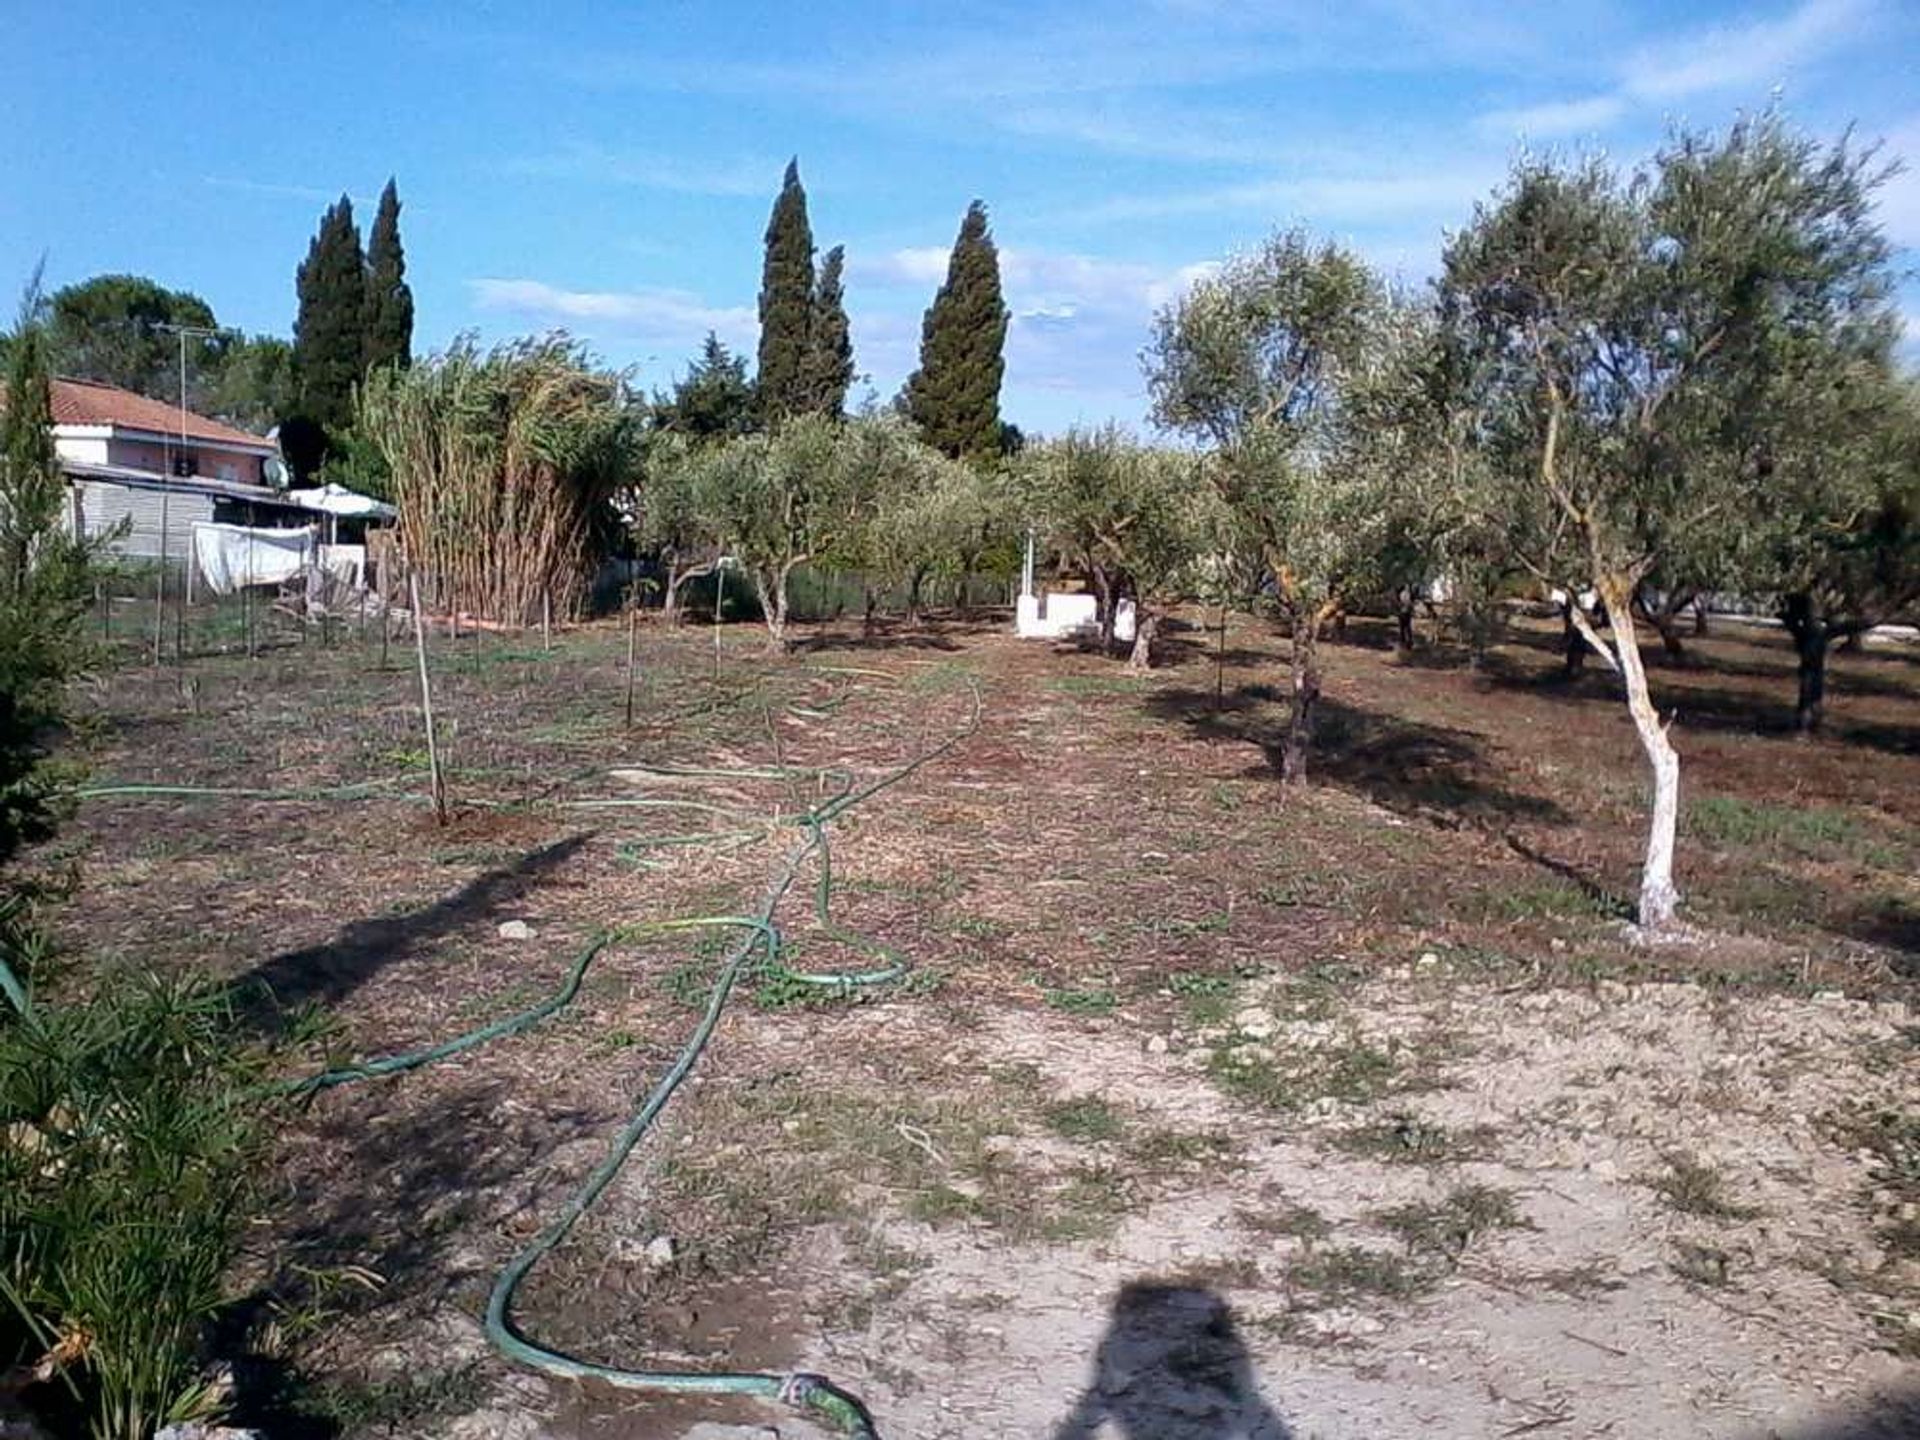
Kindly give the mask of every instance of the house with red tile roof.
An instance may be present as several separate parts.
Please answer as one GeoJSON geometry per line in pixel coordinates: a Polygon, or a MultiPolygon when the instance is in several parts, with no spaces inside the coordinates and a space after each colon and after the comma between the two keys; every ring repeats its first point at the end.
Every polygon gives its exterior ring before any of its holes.
{"type": "Polygon", "coordinates": [[[184,562],[190,553],[193,523],[213,521],[273,525],[308,524],[314,517],[292,504],[275,484],[280,464],[277,442],[124,389],[92,381],[56,378],[50,383],[55,447],[72,488],[68,522],[80,535],[118,534],[112,549],[127,557],[184,562]]]}

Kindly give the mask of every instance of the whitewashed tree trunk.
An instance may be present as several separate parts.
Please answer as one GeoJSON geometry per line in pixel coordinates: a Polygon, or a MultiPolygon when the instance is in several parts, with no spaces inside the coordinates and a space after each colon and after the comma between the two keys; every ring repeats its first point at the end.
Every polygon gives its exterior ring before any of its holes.
{"type": "Polygon", "coordinates": [[[1137,608],[1137,620],[1134,640],[1127,667],[1132,671],[1144,672],[1150,669],[1152,664],[1152,647],[1159,617],[1156,613],[1141,606],[1137,608]]]}
{"type": "Polygon", "coordinates": [[[1679,796],[1679,758],[1650,698],[1645,670],[1640,656],[1630,602],[1632,587],[1613,576],[1596,577],[1596,589],[1606,607],[1614,630],[1611,651],[1599,646],[1620,672],[1633,725],[1653,774],[1652,802],[1636,918],[1642,930],[1652,936],[1669,927],[1675,918],[1679,896],[1673,877],[1679,796]]]}

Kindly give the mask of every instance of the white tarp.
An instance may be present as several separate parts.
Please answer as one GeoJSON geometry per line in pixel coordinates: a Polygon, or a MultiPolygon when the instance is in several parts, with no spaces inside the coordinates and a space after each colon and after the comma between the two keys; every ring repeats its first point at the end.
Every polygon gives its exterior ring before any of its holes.
{"type": "Polygon", "coordinates": [[[334,483],[329,483],[319,487],[287,491],[286,500],[303,508],[343,518],[378,519],[393,519],[397,513],[393,506],[334,483]]]}
{"type": "Polygon", "coordinates": [[[207,588],[217,594],[227,594],[245,586],[280,584],[306,571],[319,546],[316,528],[277,529],[202,522],[193,525],[194,561],[207,588]]]}
{"type": "Polygon", "coordinates": [[[321,544],[318,548],[318,564],[333,581],[355,590],[362,588],[365,582],[366,550],[365,545],[337,545],[321,544]]]}

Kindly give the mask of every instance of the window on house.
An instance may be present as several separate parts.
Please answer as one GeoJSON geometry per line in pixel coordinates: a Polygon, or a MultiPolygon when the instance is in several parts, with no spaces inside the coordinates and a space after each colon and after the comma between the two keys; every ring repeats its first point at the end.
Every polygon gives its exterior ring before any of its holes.
{"type": "Polygon", "coordinates": [[[191,477],[199,474],[197,454],[190,451],[176,451],[173,456],[173,475],[177,477],[191,477]]]}

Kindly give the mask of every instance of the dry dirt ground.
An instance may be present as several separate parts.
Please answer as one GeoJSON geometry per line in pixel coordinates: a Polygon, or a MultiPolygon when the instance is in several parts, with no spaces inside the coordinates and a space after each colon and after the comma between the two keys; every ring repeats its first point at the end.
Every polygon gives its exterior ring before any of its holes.
{"type": "MultiPolygon", "coordinates": [[[[1478,674],[1442,645],[1396,659],[1366,625],[1332,648],[1317,785],[1283,795],[1262,752],[1280,725],[1281,641],[1245,622],[1229,634],[1217,698],[1212,635],[1176,632],[1163,670],[1138,680],[1102,656],[1016,643],[985,623],[860,639],[824,630],[778,661],[737,626],[716,672],[707,633],[643,633],[636,728],[623,727],[623,634],[590,628],[543,647],[485,636],[436,655],[458,814],[443,831],[410,801],[90,803],[48,863],[75,867],[61,934],[98,965],[189,966],[242,980],[258,1024],[296,1029],[311,1062],[419,1045],[530,1003],[604,926],[749,906],[791,836],[655,848],[633,842],[731,823],[707,812],[564,807],[568,798],[686,798],[687,788],[604,772],[632,765],[844,765],[872,777],[956,731],[978,686],[981,724],[960,746],[834,826],[835,918],[909,954],[911,978],[850,1000],[760,978],[738,1000],[663,1129],[520,1298],[522,1324],[545,1341],[611,1363],[820,1370],[866,1399],[886,1437],[966,1437],[1813,1436],[1920,1435],[1920,797],[1920,655],[1893,650],[1837,659],[1830,735],[1809,743],[1782,734],[1791,658],[1777,635],[1729,627],[1655,673],[1684,760],[1687,944],[1638,950],[1620,925],[1637,858],[1640,782],[1632,734],[1604,676],[1557,681],[1549,632],[1522,626],[1478,674]]],[[[656,935],[606,956],[568,1012],[526,1035],[397,1080],[328,1092],[288,1123],[234,1324],[240,1407],[282,1434],[638,1440],[818,1434],[786,1412],[546,1384],[490,1358],[476,1323],[493,1273],[574,1187],[693,1023],[717,946],[656,935]]],[[[272,786],[419,781],[421,739],[403,656],[315,646],[108,676],[82,755],[97,778],[272,786]]],[[[804,783],[738,779],[694,792],[734,812],[790,815],[815,797],[804,783]]],[[[781,912],[805,968],[865,963],[819,933],[800,893],[781,912]]]]}

